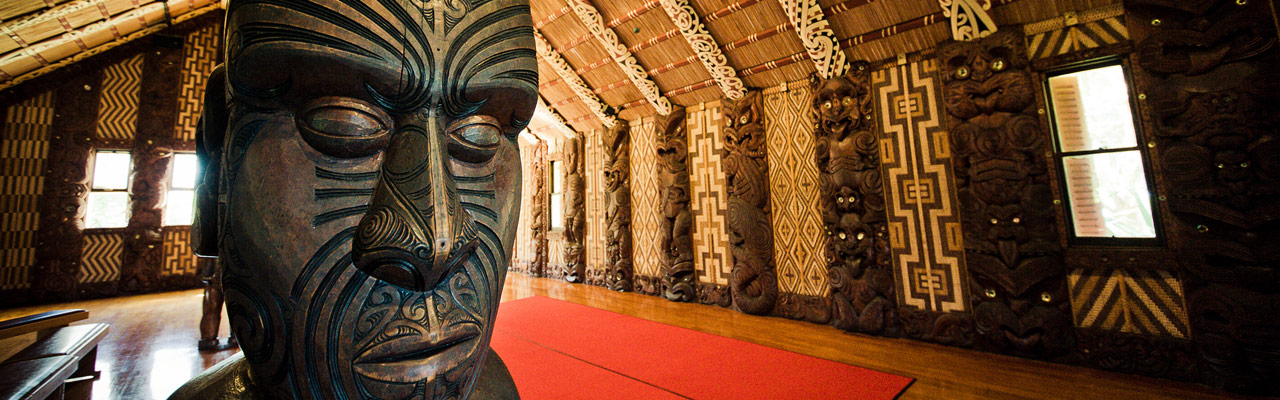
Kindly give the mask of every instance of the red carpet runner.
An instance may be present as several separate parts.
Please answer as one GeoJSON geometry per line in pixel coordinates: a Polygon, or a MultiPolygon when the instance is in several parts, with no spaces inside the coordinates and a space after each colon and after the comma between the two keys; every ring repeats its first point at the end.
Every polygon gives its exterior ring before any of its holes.
{"type": "Polygon", "coordinates": [[[650,321],[545,297],[531,297],[503,303],[500,307],[491,345],[507,364],[523,399],[893,399],[911,383],[912,379],[650,321]]]}

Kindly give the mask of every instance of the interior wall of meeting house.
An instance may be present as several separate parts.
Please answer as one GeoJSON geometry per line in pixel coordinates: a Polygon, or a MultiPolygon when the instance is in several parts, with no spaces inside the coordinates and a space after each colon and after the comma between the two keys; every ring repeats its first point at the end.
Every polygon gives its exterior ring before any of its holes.
{"type": "MultiPolygon", "coordinates": [[[[671,104],[659,108],[616,70],[618,85],[587,73],[610,54],[588,42],[567,61],[548,54],[589,32],[584,25],[541,1],[532,5],[540,42],[541,114],[518,139],[524,178],[516,243],[510,272],[835,327],[851,333],[924,341],[1000,354],[1203,384],[1244,393],[1280,394],[1280,213],[1275,199],[1280,176],[1276,17],[1272,1],[1204,1],[1199,8],[1152,0],[994,0],[989,11],[996,33],[958,42],[932,0],[897,8],[860,1],[819,1],[841,55],[819,65],[794,32],[742,28],[787,18],[776,3],[749,1],[694,4],[729,55],[744,85],[740,93],[721,89],[706,70],[680,75],[700,58],[689,48],[640,57],[650,68],[666,64],[657,98],[671,104]],[[1120,137],[1089,137],[1094,124],[1103,124],[1120,137]],[[1111,109],[1100,123],[1081,115],[1111,109]]],[[[224,10],[209,6],[130,40],[22,80],[0,75],[0,188],[0,308],[200,287],[201,282],[180,206],[184,188],[173,180],[181,158],[195,151],[194,134],[206,78],[222,58],[224,10]],[[125,156],[124,180],[94,175],[106,160],[125,156]],[[125,219],[90,221],[89,208],[126,206],[125,219]]],[[[624,41],[636,44],[670,28],[619,30],[624,41]]],[[[628,5],[596,1],[606,15],[627,16],[628,5]]]]}

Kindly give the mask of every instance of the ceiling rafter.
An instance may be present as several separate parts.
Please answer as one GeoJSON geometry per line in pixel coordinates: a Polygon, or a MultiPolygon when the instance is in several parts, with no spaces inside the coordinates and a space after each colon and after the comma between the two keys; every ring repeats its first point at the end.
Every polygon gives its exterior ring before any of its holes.
{"type": "Polygon", "coordinates": [[[813,62],[818,75],[823,79],[843,75],[849,67],[845,53],[839,49],[835,33],[831,30],[829,22],[824,17],[822,8],[817,0],[778,0],[784,12],[800,38],[809,57],[813,62]]]}
{"type": "Polygon", "coordinates": [[[534,25],[534,29],[541,30],[545,26],[553,22],[559,18],[566,14],[570,11],[570,7],[566,4],[565,6],[548,15],[541,20],[537,21],[534,25]]]}
{"type": "Polygon", "coordinates": [[[668,115],[671,111],[671,102],[659,92],[658,85],[651,80],[644,68],[640,66],[633,54],[622,45],[613,29],[604,24],[598,10],[587,2],[583,0],[569,0],[570,5],[575,13],[629,79],[660,115],[668,115]]]}
{"type": "MultiPolygon", "coordinates": [[[[633,10],[629,11],[622,16],[609,21],[606,25],[609,28],[614,28],[646,13],[659,5],[659,0],[650,0],[650,1],[633,10]]],[[[560,51],[567,51],[589,40],[594,36],[589,32],[565,43],[560,51]]],[[[566,5],[566,9],[571,6],[566,5]]]]}
{"type": "MultiPolygon", "coordinates": [[[[562,115],[553,108],[547,105],[546,99],[539,95],[538,97],[539,105],[549,113],[552,118],[553,122],[552,126],[559,129],[564,133],[574,135],[578,133],[568,125],[562,115]]],[[[572,97],[568,98],[572,100],[572,97]]]]}
{"type": "Polygon", "coordinates": [[[534,36],[537,53],[556,73],[570,88],[579,98],[589,111],[598,118],[604,126],[611,128],[616,125],[618,119],[609,112],[608,107],[587,85],[572,69],[560,54],[550,45],[539,31],[535,29],[534,36]]]}

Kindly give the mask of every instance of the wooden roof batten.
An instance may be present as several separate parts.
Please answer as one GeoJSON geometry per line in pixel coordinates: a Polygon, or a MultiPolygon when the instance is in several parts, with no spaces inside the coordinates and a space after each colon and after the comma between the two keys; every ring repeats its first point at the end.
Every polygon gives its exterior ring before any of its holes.
{"type": "Polygon", "coordinates": [[[572,69],[564,59],[547,41],[539,31],[535,29],[534,34],[537,55],[552,68],[560,78],[579,98],[589,111],[598,118],[604,126],[611,128],[616,125],[617,119],[609,110],[607,105],[602,101],[572,69]]]}
{"type": "Polygon", "coordinates": [[[687,0],[661,0],[661,4],[664,10],[694,51],[696,56],[711,75],[716,84],[728,99],[735,100],[741,98],[745,93],[744,84],[732,66],[728,65],[728,61],[719,44],[700,21],[696,12],[687,0]]]}
{"type": "Polygon", "coordinates": [[[672,107],[671,102],[659,92],[657,84],[652,81],[644,68],[640,66],[637,60],[619,40],[617,34],[602,21],[601,15],[595,7],[583,0],[568,0],[574,12],[633,84],[661,116],[670,114],[672,107]]]}

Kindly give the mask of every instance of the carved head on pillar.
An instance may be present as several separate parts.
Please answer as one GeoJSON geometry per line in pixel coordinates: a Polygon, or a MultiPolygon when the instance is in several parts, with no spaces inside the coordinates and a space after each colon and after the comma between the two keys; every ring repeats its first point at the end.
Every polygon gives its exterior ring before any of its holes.
{"type": "Polygon", "coordinates": [[[231,1],[227,11],[225,76],[217,75],[208,83],[227,99],[208,103],[204,136],[210,174],[218,173],[217,196],[202,196],[200,237],[213,241],[225,267],[224,285],[231,324],[248,361],[253,382],[274,397],[332,397],[341,395],[383,398],[464,396],[472,389],[484,360],[514,239],[521,178],[516,134],[525,127],[536,105],[537,73],[528,1],[505,0],[460,2],[299,0],[231,1]]]}

